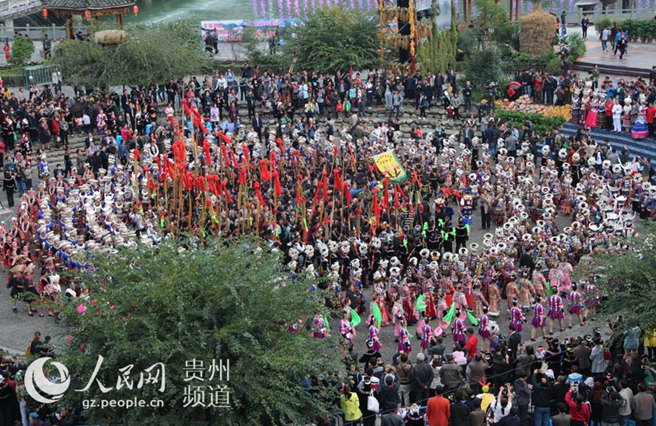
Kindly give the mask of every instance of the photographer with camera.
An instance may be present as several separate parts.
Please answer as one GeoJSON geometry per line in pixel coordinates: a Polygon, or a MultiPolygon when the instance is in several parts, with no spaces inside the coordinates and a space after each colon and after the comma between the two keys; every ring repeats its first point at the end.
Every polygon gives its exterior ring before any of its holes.
{"type": "Polygon", "coordinates": [[[551,417],[551,412],[550,408],[554,397],[553,382],[546,374],[541,373],[539,369],[535,369],[533,372],[532,384],[533,384],[532,402],[534,409],[533,415],[534,421],[534,426],[549,426],[551,417]]]}
{"type": "Polygon", "coordinates": [[[504,386],[500,386],[499,392],[496,400],[490,404],[490,411],[494,414],[493,423],[499,423],[502,418],[509,415],[512,407],[513,394],[513,390],[509,383],[504,386]]]}
{"type": "Polygon", "coordinates": [[[572,384],[569,391],[565,396],[565,400],[569,408],[569,413],[571,416],[571,426],[587,426],[590,424],[591,412],[590,406],[586,403],[585,396],[579,392],[579,384],[572,384]]]}
{"type": "Polygon", "coordinates": [[[623,404],[623,398],[615,387],[616,386],[608,386],[605,390],[605,392],[602,396],[602,403],[603,407],[602,416],[602,426],[619,426],[619,411],[623,404]]]}

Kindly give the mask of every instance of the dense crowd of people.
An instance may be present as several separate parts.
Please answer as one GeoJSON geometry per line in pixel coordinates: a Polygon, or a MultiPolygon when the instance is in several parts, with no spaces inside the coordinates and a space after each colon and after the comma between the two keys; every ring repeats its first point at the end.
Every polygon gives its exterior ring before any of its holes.
{"type": "MultiPolygon", "coordinates": [[[[488,102],[473,103],[470,83],[458,89],[455,73],[434,76],[406,73],[396,70],[328,75],[302,71],[284,76],[244,64],[240,79],[229,69],[199,81],[196,77],[128,89],[120,94],[79,90],[70,98],[58,87],[32,87],[28,92],[0,90],[4,186],[11,207],[18,191],[17,211],[9,226],[0,226],[1,259],[8,276],[13,311],[56,318],[59,304],[85,296],[86,290],[67,271],[93,270],[94,258],[141,244],[152,246],[189,232],[196,247],[215,235],[231,238],[254,234],[279,253],[292,278],[301,274],[328,278],[307,291],[323,292],[327,305],[344,309],[337,328],[345,361],[353,358],[355,332],[367,333],[365,367],[352,362],[352,382],[343,384],[342,403],[347,421],[370,420],[376,404],[385,411],[402,404],[418,425],[429,394],[447,392],[452,398],[450,424],[466,426],[478,403],[470,396],[482,393],[480,408],[494,407],[494,423],[526,422],[532,384],[534,392],[555,380],[593,377],[592,385],[584,384],[539,408],[557,409],[559,401],[568,405],[575,426],[584,401],[600,402],[596,381],[609,398],[626,387],[638,391],[643,381],[632,378],[624,387],[614,365],[644,365],[636,347],[627,346],[627,357],[603,351],[604,370],[589,370],[598,358],[599,336],[557,341],[552,335],[592,322],[601,299],[591,261],[596,252],[622,252],[639,219],[653,220],[656,209],[656,187],[649,159],[634,157],[593,139],[585,129],[568,138],[556,130],[546,135],[536,135],[529,120],[521,130],[491,117],[488,102]],[[403,112],[413,108],[421,111],[442,103],[450,113],[435,124],[421,119],[408,136],[401,131],[403,112]],[[373,159],[393,149],[399,162],[394,174],[384,174],[373,159]],[[50,165],[47,157],[53,143],[65,148],[64,164],[50,165]],[[379,353],[387,344],[398,348],[391,367],[385,365],[379,353]],[[69,139],[85,135],[85,151],[69,152],[69,139]],[[529,321],[535,346],[521,344],[521,334],[529,321]],[[381,122],[367,115],[378,105],[390,114],[381,122]],[[505,339],[495,320],[508,316],[510,336],[505,339]],[[380,328],[393,326],[396,342],[382,340],[380,328]],[[585,265],[578,281],[571,277],[574,265],[585,265]],[[481,244],[469,241],[475,231],[484,234],[481,244]],[[358,327],[353,321],[353,311],[367,319],[358,327]],[[453,351],[445,353],[444,339],[453,340],[453,351]],[[412,331],[422,338],[419,347],[413,347],[412,331]],[[516,409],[510,408],[514,388],[516,409]],[[33,185],[32,169],[39,178],[33,185]]],[[[425,413],[431,426],[447,424],[446,402],[430,399],[425,413]]],[[[315,338],[327,337],[329,319],[317,312],[311,327],[315,338]]]]}

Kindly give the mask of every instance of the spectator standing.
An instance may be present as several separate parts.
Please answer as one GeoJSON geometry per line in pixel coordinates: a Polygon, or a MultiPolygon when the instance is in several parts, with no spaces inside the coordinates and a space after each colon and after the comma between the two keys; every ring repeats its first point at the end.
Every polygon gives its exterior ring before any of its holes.
{"type": "Polygon", "coordinates": [[[622,398],[622,403],[618,411],[618,422],[620,426],[627,426],[632,412],[633,402],[634,395],[632,389],[628,386],[628,382],[626,378],[624,378],[619,381],[620,391],[620,395],[622,398]]]}
{"type": "Polygon", "coordinates": [[[636,426],[652,426],[653,411],[656,407],[656,401],[654,398],[654,394],[650,393],[646,393],[646,386],[641,382],[637,387],[638,392],[634,397],[632,411],[636,422],[636,426]]]}
{"type": "Polygon", "coordinates": [[[572,385],[569,391],[566,395],[565,400],[569,408],[569,413],[571,416],[571,426],[586,426],[590,424],[591,414],[590,406],[585,403],[585,398],[583,394],[579,392],[577,392],[578,386],[572,385]]]}
{"type": "Polygon", "coordinates": [[[526,425],[526,421],[528,413],[529,406],[531,402],[532,386],[528,382],[529,375],[527,371],[521,371],[519,374],[519,378],[514,381],[514,386],[519,417],[520,422],[522,426],[526,425]]]}
{"type": "Polygon", "coordinates": [[[590,25],[590,21],[588,17],[586,16],[585,15],[581,21],[582,37],[584,40],[587,39],[587,35],[588,29],[590,25]]]}
{"type": "Polygon", "coordinates": [[[552,422],[553,426],[571,426],[571,415],[567,413],[567,405],[564,403],[558,403],[557,408],[558,414],[552,418],[552,422]]]}
{"type": "Polygon", "coordinates": [[[425,362],[425,355],[421,352],[417,354],[416,363],[412,370],[410,377],[410,399],[412,403],[422,403],[428,399],[430,387],[433,379],[433,370],[429,364],[425,362]]]}
{"type": "Polygon", "coordinates": [[[450,404],[448,400],[441,395],[443,389],[438,389],[438,395],[429,399],[426,408],[426,415],[429,426],[448,426],[451,413],[450,404]]]}
{"type": "Polygon", "coordinates": [[[541,373],[536,369],[533,373],[533,377],[532,382],[533,386],[532,393],[532,401],[534,409],[533,415],[534,421],[534,426],[550,426],[551,412],[550,408],[553,397],[553,383],[546,375],[541,373]]]}
{"type": "Polygon", "coordinates": [[[608,51],[608,42],[611,35],[610,30],[606,27],[605,26],[600,35],[600,38],[602,47],[602,51],[604,52],[608,51]]]}
{"type": "Polygon", "coordinates": [[[408,361],[408,355],[404,353],[399,356],[400,362],[396,367],[396,372],[399,377],[399,390],[400,402],[402,406],[410,406],[410,377],[413,369],[412,365],[408,361]]]}

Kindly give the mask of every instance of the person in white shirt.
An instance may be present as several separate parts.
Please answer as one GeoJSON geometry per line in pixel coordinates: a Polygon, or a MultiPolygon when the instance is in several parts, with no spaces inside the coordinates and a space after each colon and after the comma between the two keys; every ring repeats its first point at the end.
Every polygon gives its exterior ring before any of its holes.
{"type": "Polygon", "coordinates": [[[608,51],[608,49],[607,45],[610,35],[610,31],[606,26],[602,31],[600,37],[601,42],[602,46],[602,51],[608,51]]]}
{"type": "Polygon", "coordinates": [[[512,387],[509,385],[505,386],[501,386],[498,394],[497,399],[490,404],[490,408],[494,414],[494,423],[498,423],[502,418],[510,414],[512,406],[512,387]],[[506,398],[503,394],[506,388],[508,396],[506,398]]]}
{"type": "Polygon", "coordinates": [[[633,396],[633,392],[629,386],[627,381],[625,378],[620,381],[620,395],[623,399],[623,402],[621,406],[618,411],[619,419],[619,426],[627,426],[630,417],[632,412],[633,396]]]}
{"type": "Polygon", "coordinates": [[[614,104],[612,109],[613,125],[613,131],[616,132],[620,132],[622,131],[621,122],[621,117],[623,109],[619,102],[617,98],[614,100],[614,104]]]}

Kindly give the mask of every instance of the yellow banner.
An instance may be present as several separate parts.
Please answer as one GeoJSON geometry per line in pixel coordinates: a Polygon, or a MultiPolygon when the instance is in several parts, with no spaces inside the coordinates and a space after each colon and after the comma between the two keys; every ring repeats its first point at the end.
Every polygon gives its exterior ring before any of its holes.
{"type": "Polygon", "coordinates": [[[373,159],[378,169],[391,181],[396,182],[401,181],[407,178],[407,175],[405,170],[396,156],[394,151],[390,151],[374,156],[373,159]]]}

